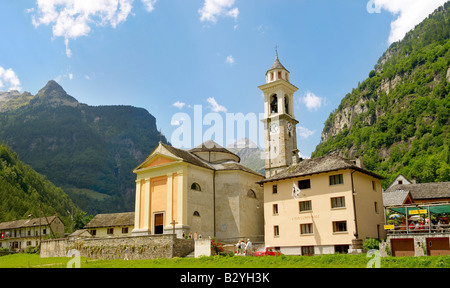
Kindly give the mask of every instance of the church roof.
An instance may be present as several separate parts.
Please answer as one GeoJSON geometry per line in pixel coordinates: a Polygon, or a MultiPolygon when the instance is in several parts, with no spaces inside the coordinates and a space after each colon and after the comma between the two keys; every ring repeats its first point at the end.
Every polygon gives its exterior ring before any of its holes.
{"type": "Polygon", "coordinates": [[[276,59],[274,63],[270,69],[267,71],[270,71],[276,69],[283,69],[289,72],[281,63],[279,60],[278,56],[277,54],[276,59]]]}
{"type": "Polygon", "coordinates": [[[225,148],[221,146],[215,142],[211,140],[209,140],[190,150],[188,151],[192,153],[199,152],[218,152],[231,154],[238,157],[239,158],[237,155],[225,148]]]}
{"type": "Polygon", "coordinates": [[[235,161],[231,160],[227,160],[222,162],[216,163],[210,163],[204,160],[198,156],[193,153],[198,152],[219,152],[228,153],[233,155],[240,159],[237,155],[219,145],[213,141],[208,141],[200,145],[195,148],[188,150],[179,149],[169,145],[161,143],[160,144],[176,157],[181,158],[185,162],[201,167],[217,171],[223,171],[238,170],[254,174],[260,176],[264,177],[263,175],[235,161]]]}
{"type": "Polygon", "coordinates": [[[326,156],[315,158],[302,160],[297,164],[292,165],[281,172],[271,177],[267,178],[263,181],[261,183],[271,182],[281,180],[311,175],[321,173],[336,171],[346,169],[350,169],[358,171],[369,175],[379,179],[384,179],[383,177],[377,174],[370,171],[364,169],[356,165],[354,161],[347,159],[334,155],[330,156],[326,156]]]}

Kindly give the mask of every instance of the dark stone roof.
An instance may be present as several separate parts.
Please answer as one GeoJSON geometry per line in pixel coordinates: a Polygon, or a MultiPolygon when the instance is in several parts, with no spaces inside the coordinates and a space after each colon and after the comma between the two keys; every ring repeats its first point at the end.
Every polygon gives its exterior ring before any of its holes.
{"type": "Polygon", "coordinates": [[[94,217],[84,228],[95,228],[110,227],[125,226],[129,226],[134,225],[135,221],[135,212],[128,212],[124,213],[104,214],[99,214],[94,217]]]}
{"type": "Polygon", "coordinates": [[[397,193],[400,191],[405,191],[409,192],[413,199],[414,200],[424,200],[439,199],[443,199],[450,198],[450,182],[439,182],[437,183],[431,183],[409,184],[405,184],[395,185],[387,189],[384,194],[393,193],[397,193]]]}
{"type": "Polygon", "coordinates": [[[57,217],[58,216],[49,216],[51,217],[34,218],[30,218],[22,220],[18,220],[7,222],[0,223],[0,230],[4,230],[22,228],[32,227],[45,226],[52,223],[57,217]]]}
{"type": "Polygon", "coordinates": [[[268,71],[270,71],[276,69],[283,69],[287,71],[288,71],[281,63],[279,60],[278,56],[277,54],[276,59],[273,65],[272,66],[268,71]]]}
{"type": "Polygon", "coordinates": [[[169,145],[161,143],[161,145],[165,148],[171,153],[177,157],[188,163],[205,168],[209,169],[213,168],[204,161],[202,159],[186,150],[179,149],[169,145]]]}
{"type": "MultiPolygon", "coordinates": [[[[238,158],[240,157],[224,148],[217,144],[217,146],[203,145],[197,147],[191,150],[184,150],[180,149],[161,143],[168,151],[177,157],[181,158],[185,162],[198,166],[212,170],[221,171],[239,170],[257,175],[263,177],[263,175],[235,161],[230,160],[218,163],[209,163],[196,155],[191,151],[200,152],[209,152],[207,151],[215,152],[219,152],[228,153],[234,155],[238,158]],[[200,147],[204,146],[204,148],[200,147]]],[[[216,142],[210,141],[214,144],[216,142]]],[[[208,143],[209,141],[204,143],[208,143]]]]}
{"type": "Polygon", "coordinates": [[[383,204],[385,207],[392,206],[403,205],[408,196],[409,195],[410,195],[409,191],[399,190],[400,191],[387,192],[383,192],[383,204]]]}
{"type": "Polygon", "coordinates": [[[240,159],[239,156],[225,148],[221,146],[215,142],[211,140],[209,140],[190,150],[188,151],[192,153],[201,152],[219,152],[224,153],[231,154],[240,159]]]}
{"type": "Polygon", "coordinates": [[[311,175],[320,173],[324,173],[329,172],[346,169],[350,169],[358,171],[369,175],[379,179],[384,179],[383,177],[377,174],[357,166],[355,162],[335,155],[330,156],[326,156],[315,158],[302,160],[297,164],[292,165],[276,175],[268,178],[260,183],[270,182],[292,178],[311,175]]]}

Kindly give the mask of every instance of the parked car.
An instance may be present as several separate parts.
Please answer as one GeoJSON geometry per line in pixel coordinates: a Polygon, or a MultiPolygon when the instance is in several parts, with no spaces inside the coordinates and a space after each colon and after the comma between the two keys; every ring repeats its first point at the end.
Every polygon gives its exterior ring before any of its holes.
{"type": "Polygon", "coordinates": [[[278,256],[282,255],[282,253],[278,251],[273,247],[264,247],[259,249],[255,252],[255,256],[278,256]]]}

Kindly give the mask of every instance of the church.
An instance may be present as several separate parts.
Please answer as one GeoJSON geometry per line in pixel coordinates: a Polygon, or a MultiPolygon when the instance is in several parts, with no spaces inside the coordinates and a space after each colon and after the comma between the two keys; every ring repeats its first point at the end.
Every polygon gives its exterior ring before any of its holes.
{"type": "Polygon", "coordinates": [[[213,141],[208,141],[190,150],[182,150],[160,143],[141,165],[133,171],[137,176],[136,183],[135,223],[132,235],[146,235],[175,233],[180,237],[191,233],[208,237],[215,237],[221,241],[230,243],[250,239],[254,242],[263,242],[267,245],[275,247],[286,255],[312,255],[361,250],[361,242],[368,238],[384,238],[386,232],[382,229],[384,221],[381,181],[383,177],[365,169],[361,159],[351,160],[335,156],[328,156],[312,159],[300,159],[297,144],[296,126],[299,122],[294,117],[294,94],[299,89],[290,82],[290,73],[281,63],[277,54],[275,62],[266,73],[266,83],[258,88],[264,93],[264,105],[265,175],[260,174],[242,165],[238,156],[213,141]]]}
{"type": "Polygon", "coordinates": [[[263,203],[263,189],[257,182],[262,181],[264,176],[240,164],[240,159],[237,155],[222,147],[213,141],[208,141],[190,150],[183,150],[161,143],[156,148],[141,165],[133,171],[137,174],[136,187],[135,214],[135,225],[131,235],[144,235],[176,233],[178,237],[191,234],[201,235],[203,238],[214,237],[226,242],[236,242],[243,239],[250,239],[255,242],[262,242],[264,230],[263,203]]]}

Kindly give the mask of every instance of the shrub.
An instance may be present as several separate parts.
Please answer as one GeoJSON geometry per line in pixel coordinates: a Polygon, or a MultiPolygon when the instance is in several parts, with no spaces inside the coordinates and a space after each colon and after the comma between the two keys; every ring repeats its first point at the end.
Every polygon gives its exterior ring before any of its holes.
{"type": "Polygon", "coordinates": [[[368,239],[366,239],[363,244],[363,249],[367,251],[373,250],[374,249],[379,250],[379,245],[381,242],[379,240],[370,238],[368,239]]]}

